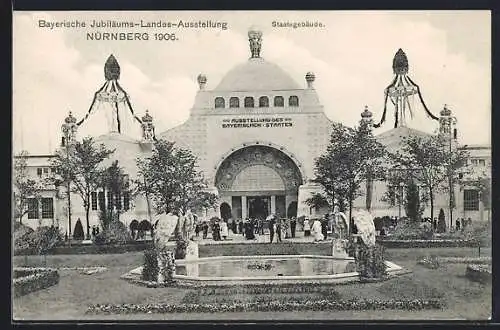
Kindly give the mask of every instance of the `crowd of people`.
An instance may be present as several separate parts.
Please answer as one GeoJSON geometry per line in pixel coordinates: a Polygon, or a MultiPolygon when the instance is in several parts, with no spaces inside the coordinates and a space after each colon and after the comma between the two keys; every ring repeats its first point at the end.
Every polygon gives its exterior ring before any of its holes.
{"type": "Polygon", "coordinates": [[[241,235],[247,240],[256,240],[258,235],[269,235],[269,242],[281,242],[285,239],[296,238],[298,229],[303,230],[303,237],[310,237],[315,241],[321,241],[327,239],[329,231],[332,227],[327,214],[324,218],[310,219],[306,217],[299,219],[295,217],[284,218],[274,214],[264,219],[260,218],[232,219],[233,218],[225,219],[213,218],[209,220],[200,221],[195,228],[195,235],[204,239],[208,238],[210,231],[213,241],[229,240],[229,231],[234,235],[241,235]]]}

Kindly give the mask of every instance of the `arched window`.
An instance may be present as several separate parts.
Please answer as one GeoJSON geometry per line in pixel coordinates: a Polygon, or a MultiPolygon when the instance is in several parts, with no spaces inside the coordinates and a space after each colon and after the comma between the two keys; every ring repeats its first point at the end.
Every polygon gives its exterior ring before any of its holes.
{"type": "Polygon", "coordinates": [[[254,106],[254,101],[253,97],[245,97],[244,102],[245,109],[246,108],[253,108],[254,106]]]}
{"type": "Polygon", "coordinates": [[[261,96],[259,99],[259,107],[269,107],[269,98],[266,96],[261,96]]]}
{"type": "Polygon", "coordinates": [[[230,108],[239,108],[239,98],[237,97],[231,97],[230,100],[230,108]]]}
{"type": "Polygon", "coordinates": [[[220,97],[216,97],[215,100],[215,108],[225,108],[225,102],[224,98],[220,97]]]}
{"type": "Polygon", "coordinates": [[[289,99],[289,106],[292,107],[298,107],[299,105],[299,100],[297,96],[290,96],[289,99]]]}
{"type": "Polygon", "coordinates": [[[284,98],[281,96],[277,96],[275,97],[274,98],[274,106],[277,107],[284,107],[284,98]]]}

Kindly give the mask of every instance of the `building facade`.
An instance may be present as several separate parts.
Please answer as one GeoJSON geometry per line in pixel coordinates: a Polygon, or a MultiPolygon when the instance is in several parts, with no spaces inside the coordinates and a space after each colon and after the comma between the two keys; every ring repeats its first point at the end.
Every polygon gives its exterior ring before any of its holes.
{"type": "MultiPolygon", "coordinates": [[[[315,159],[325,151],[330,139],[332,121],[327,117],[314,87],[315,73],[306,72],[302,83],[296,82],[277,65],[267,61],[260,56],[262,34],[258,31],[249,31],[250,58],[228,72],[214,89],[206,89],[207,77],[201,73],[197,78],[199,88],[187,122],[164,132],[154,133],[153,117],[147,113],[138,121],[143,131],[143,139],[137,140],[126,137],[114,123],[106,133],[94,139],[115,151],[109,159],[105,160],[103,166],[109,166],[113,160],[117,160],[131,179],[137,177],[136,158],[150,155],[154,138],[174,141],[178,146],[190,149],[199,158],[199,166],[208,182],[210,191],[219,194],[219,204],[215,209],[201,211],[200,217],[218,216],[222,218],[263,218],[272,213],[285,217],[298,216],[318,216],[327,211],[312,209],[305,202],[314,192],[321,192],[321,188],[313,183],[315,159]]],[[[84,226],[85,214],[81,198],[76,194],[71,194],[71,226],[68,217],[68,198],[64,187],[46,187],[41,203],[32,202],[23,223],[33,227],[40,225],[58,225],[64,232],[72,232],[78,217],[84,226]]],[[[457,188],[456,216],[486,219],[486,211],[480,197],[470,188],[457,188]]],[[[147,201],[144,196],[132,197],[124,191],[115,207],[123,208],[121,219],[127,226],[133,220],[150,220],[147,201]]],[[[374,182],[372,212],[377,216],[401,216],[401,207],[383,199],[388,186],[383,182],[374,182]]],[[[377,136],[378,140],[389,149],[399,147],[402,137],[414,134],[426,134],[404,127],[398,127],[377,136]]],[[[91,198],[90,226],[99,224],[99,210],[113,205],[109,202],[112,197],[101,191],[94,191],[91,198]]],[[[471,160],[489,176],[491,165],[490,148],[486,146],[466,146],[471,152],[471,160]]],[[[42,178],[51,174],[50,161],[51,155],[40,156],[35,155],[27,157],[31,175],[42,178]]],[[[77,128],[75,119],[70,119],[63,124],[63,144],[76,138],[77,128]]],[[[436,208],[448,209],[448,194],[437,195],[436,208]]],[[[360,196],[353,205],[364,208],[364,196],[360,196]]],[[[371,114],[366,110],[362,114],[363,119],[371,119],[371,114]]],[[[118,97],[106,94],[104,100],[118,97]]]]}

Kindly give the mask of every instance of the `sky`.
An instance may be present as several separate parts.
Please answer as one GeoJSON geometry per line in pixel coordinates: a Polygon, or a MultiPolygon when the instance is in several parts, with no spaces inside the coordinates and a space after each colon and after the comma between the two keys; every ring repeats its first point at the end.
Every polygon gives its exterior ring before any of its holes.
{"type": "MultiPolygon", "coordinates": [[[[207,89],[215,88],[225,74],[234,66],[246,61],[249,56],[247,31],[252,26],[264,32],[261,57],[282,67],[300,85],[306,87],[304,76],[309,70],[316,74],[315,87],[329,119],[351,126],[356,125],[366,104],[373,113],[376,122],[382,115],[385,88],[393,80],[392,59],[400,47],[408,55],[410,76],[419,86],[428,107],[436,116],[446,103],[456,116],[460,142],[466,144],[490,144],[491,120],[491,20],[489,11],[320,11],[245,12],[225,11],[221,12],[13,12],[13,151],[27,150],[30,154],[48,154],[57,147],[61,138],[61,125],[69,110],[79,119],[86,114],[96,91],[104,82],[103,66],[109,55],[114,54],[121,67],[120,85],[128,92],[137,115],[142,116],[147,109],[154,118],[157,132],[162,132],[182,123],[188,118],[198,88],[196,76],[203,72],[208,78],[207,89]],[[93,20],[134,21],[198,21],[227,22],[227,29],[213,28],[200,29],[108,28],[89,28],[93,20]],[[87,40],[87,32],[123,32],[149,33],[149,41],[105,41],[87,40]],[[39,26],[40,19],[49,22],[73,21],[86,22],[86,28],[61,27],[53,29],[39,26]],[[294,28],[273,27],[272,22],[305,22],[320,22],[324,27],[294,28]],[[154,32],[175,32],[178,41],[154,40],[154,32]]],[[[415,115],[407,126],[432,133],[437,127],[437,122],[429,120],[417,99],[411,101],[415,115]]],[[[79,131],[80,136],[106,133],[106,122],[98,120],[91,125],[82,125],[79,131]]],[[[375,135],[393,128],[393,111],[387,113],[387,121],[375,135]]]]}

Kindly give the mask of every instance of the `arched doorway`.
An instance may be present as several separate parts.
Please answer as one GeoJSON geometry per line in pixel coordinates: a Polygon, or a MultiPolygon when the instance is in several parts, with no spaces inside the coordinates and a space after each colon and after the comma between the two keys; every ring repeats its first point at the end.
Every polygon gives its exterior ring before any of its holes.
{"type": "Polygon", "coordinates": [[[222,219],[225,220],[229,219],[231,216],[231,207],[225,202],[220,205],[220,214],[222,219]]]}
{"type": "MultiPolygon", "coordinates": [[[[223,160],[217,170],[215,183],[220,195],[233,212],[233,216],[240,219],[249,218],[266,218],[269,214],[274,213],[281,217],[287,216],[287,205],[292,201],[296,201],[299,187],[303,182],[301,171],[293,159],[280,150],[266,145],[253,145],[236,150],[223,160]]],[[[222,204],[221,206],[221,217],[222,215],[222,204]]]]}

